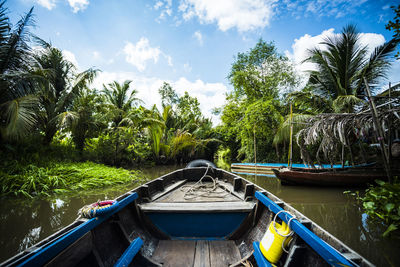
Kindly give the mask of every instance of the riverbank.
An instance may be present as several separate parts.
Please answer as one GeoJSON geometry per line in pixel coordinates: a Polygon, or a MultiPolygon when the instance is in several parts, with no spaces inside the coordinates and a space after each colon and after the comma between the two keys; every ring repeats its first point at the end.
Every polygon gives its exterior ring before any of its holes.
{"type": "Polygon", "coordinates": [[[114,185],[130,183],[144,179],[138,171],[112,167],[88,161],[84,162],[46,161],[39,164],[22,164],[16,161],[12,161],[0,167],[0,195],[8,197],[12,195],[17,196],[24,196],[30,198],[48,196],[55,194],[67,194],[73,192],[105,187],[114,185]]]}

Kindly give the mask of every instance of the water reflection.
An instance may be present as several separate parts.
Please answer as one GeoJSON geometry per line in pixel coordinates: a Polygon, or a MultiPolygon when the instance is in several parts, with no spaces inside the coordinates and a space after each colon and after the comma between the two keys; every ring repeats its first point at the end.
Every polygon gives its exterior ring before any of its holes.
{"type": "MultiPolygon", "coordinates": [[[[343,194],[343,188],[324,188],[293,186],[281,186],[277,179],[273,177],[241,175],[269,191],[290,204],[349,246],[378,266],[400,266],[400,241],[388,239],[381,236],[385,229],[382,225],[372,222],[352,197],[343,194]]],[[[83,206],[98,200],[112,199],[139,185],[141,183],[134,183],[88,192],[83,192],[79,195],[60,196],[45,200],[15,199],[1,199],[0,204],[0,217],[1,221],[0,228],[0,262],[14,255],[71,223],[77,218],[77,211],[83,206]]],[[[147,178],[142,182],[155,178],[184,166],[158,166],[142,169],[143,175],[147,178]]]]}

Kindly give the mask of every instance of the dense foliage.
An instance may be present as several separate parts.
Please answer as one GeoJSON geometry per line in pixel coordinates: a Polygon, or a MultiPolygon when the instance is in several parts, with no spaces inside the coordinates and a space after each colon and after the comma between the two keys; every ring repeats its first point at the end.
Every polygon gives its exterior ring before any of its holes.
{"type": "MultiPolygon", "coordinates": [[[[383,223],[386,229],[382,236],[387,236],[396,230],[400,229],[400,183],[396,181],[393,184],[379,180],[376,180],[377,186],[370,186],[365,192],[365,196],[360,196],[358,192],[352,193],[351,194],[355,195],[357,199],[361,201],[364,209],[366,213],[371,219],[381,221],[379,222],[383,223]]],[[[349,190],[344,193],[350,193],[349,190]]]]}
{"type": "MultiPolygon", "coordinates": [[[[396,6],[398,7],[394,6],[390,7],[394,10],[395,15],[394,19],[389,21],[387,25],[386,23],[386,29],[394,32],[393,37],[395,39],[398,41],[400,41],[400,5],[396,6]]],[[[400,52],[399,50],[395,56],[399,61],[400,58],[400,52]]]]}
{"type": "Polygon", "coordinates": [[[222,123],[217,129],[222,138],[227,144],[232,154],[237,160],[254,161],[256,156],[259,161],[273,161],[277,160],[272,144],[273,138],[279,125],[283,122],[284,116],[288,112],[281,100],[282,95],[292,90],[297,84],[297,78],[295,74],[294,69],[288,58],[278,53],[274,44],[259,40],[255,47],[251,49],[246,53],[238,53],[234,63],[228,76],[233,87],[233,91],[227,97],[227,104],[220,110],[222,123]]]}
{"type": "Polygon", "coordinates": [[[9,19],[5,1],[0,1],[0,154],[3,160],[0,164],[0,195],[8,195],[12,193],[17,195],[36,196],[73,190],[86,189],[131,181],[137,179],[136,173],[110,167],[95,163],[101,163],[117,167],[133,167],[139,164],[186,162],[198,157],[212,159],[220,141],[216,137],[211,120],[202,115],[199,101],[187,92],[179,96],[170,84],[164,83],[160,90],[162,101],[162,111],[155,106],[149,109],[142,105],[132,81],[114,81],[95,89],[90,85],[99,71],[91,68],[79,73],[75,66],[67,60],[60,49],[31,34],[29,30],[32,24],[33,8],[13,27],[9,19]]]}

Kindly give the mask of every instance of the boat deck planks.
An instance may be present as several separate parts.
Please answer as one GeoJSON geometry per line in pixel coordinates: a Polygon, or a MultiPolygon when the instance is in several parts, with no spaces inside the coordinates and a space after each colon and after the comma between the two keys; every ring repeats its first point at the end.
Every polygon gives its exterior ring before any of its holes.
{"type": "Polygon", "coordinates": [[[240,261],[240,253],[234,241],[230,240],[221,240],[214,241],[200,240],[196,241],[170,240],[160,240],[158,245],[152,257],[153,260],[163,264],[163,266],[184,266],[207,267],[215,267],[226,266],[240,261]]]}
{"type": "Polygon", "coordinates": [[[210,254],[210,258],[211,266],[228,266],[239,261],[240,261],[240,253],[237,247],[234,242],[235,241],[229,240],[225,240],[227,241],[211,241],[209,242],[210,254]]]}
{"type": "Polygon", "coordinates": [[[204,240],[198,240],[196,244],[196,248],[194,262],[193,266],[196,267],[211,267],[210,258],[210,253],[208,241],[204,240]]]}

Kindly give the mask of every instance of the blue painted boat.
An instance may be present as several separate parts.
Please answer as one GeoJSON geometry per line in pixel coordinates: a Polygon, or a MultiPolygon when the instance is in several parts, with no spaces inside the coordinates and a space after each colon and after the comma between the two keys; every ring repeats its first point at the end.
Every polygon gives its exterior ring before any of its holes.
{"type": "Polygon", "coordinates": [[[284,221],[289,224],[294,233],[288,248],[288,253],[284,253],[277,263],[278,266],[373,266],[371,263],[292,207],[275,196],[254,184],[236,175],[224,170],[208,166],[181,169],[157,178],[118,197],[109,212],[103,212],[93,218],[78,218],[75,222],[17,255],[2,263],[1,266],[216,266],[241,266],[246,261],[255,266],[272,266],[261,253],[259,244],[274,214],[278,214],[277,222],[284,221]]]}

